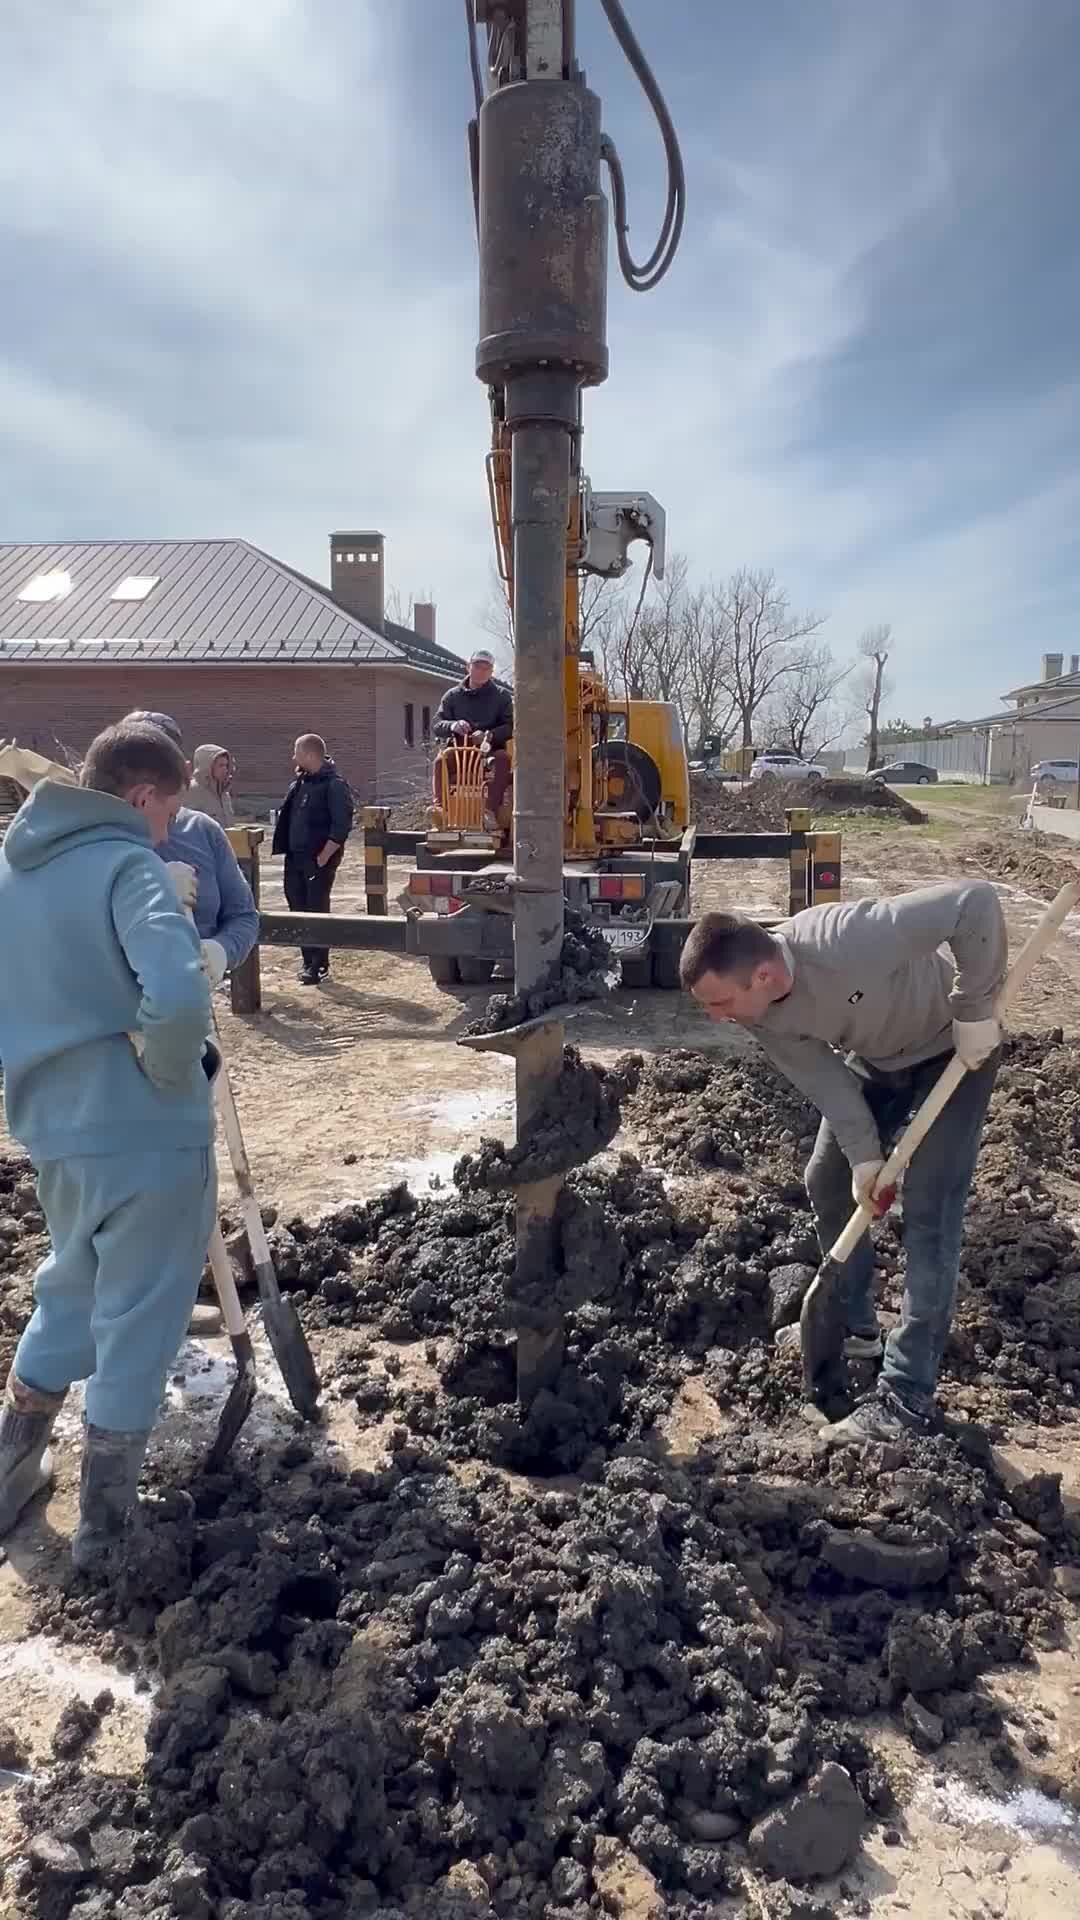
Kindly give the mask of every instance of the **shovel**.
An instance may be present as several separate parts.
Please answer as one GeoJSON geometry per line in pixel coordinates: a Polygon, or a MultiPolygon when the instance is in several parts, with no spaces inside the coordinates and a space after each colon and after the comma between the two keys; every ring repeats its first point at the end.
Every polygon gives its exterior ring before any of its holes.
{"type": "Polygon", "coordinates": [[[248,1239],[269,1342],[294,1408],[307,1420],[316,1417],[320,1387],[311,1353],[294,1306],[282,1298],[255,1193],[240,1121],[224,1055],[215,1088],[240,1202],[240,1211],[248,1239]]]}
{"type": "Polygon", "coordinates": [[[254,1403],[257,1386],[253,1348],[220,1225],[215,1221],[208,1249],[214,1283],[237,1365],[236,1377],[220,1416],[217,1434],[207,1461],[207,1470],[214,1473],[222,1468],[254,1403]]]}
{"type": "MultiPolygon", "coordinates": [[[[829,1251],[803,1301],[800,1324],[804,1393],[807,1401],[831,1419],[842,1417],[849,1403],[848,1372],[843,1350],[846,1333],[846,1264],[876,1216],[860,1205],[829,1251]]],[[[893,1188],[968,1071],[957,1055],[953,1057],[908,1125],[879,1174],[875,1191],[884,1193],[893,1188]]],[[[998,997],[996,1013],[1002,1016],[1080,898],[1080,879],[1062,888],[1020,951],[998,997]]]]}

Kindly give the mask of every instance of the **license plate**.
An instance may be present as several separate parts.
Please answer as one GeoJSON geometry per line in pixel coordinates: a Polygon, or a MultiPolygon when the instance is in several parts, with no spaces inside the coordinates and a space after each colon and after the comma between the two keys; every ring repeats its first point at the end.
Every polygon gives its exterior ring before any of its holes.
{"type": "Polygon", "coordinates": [[[614,951],[635,951],[645,947],[648,940],[648,929],[604,927],[602,929],[605,938],[614,951]]]}

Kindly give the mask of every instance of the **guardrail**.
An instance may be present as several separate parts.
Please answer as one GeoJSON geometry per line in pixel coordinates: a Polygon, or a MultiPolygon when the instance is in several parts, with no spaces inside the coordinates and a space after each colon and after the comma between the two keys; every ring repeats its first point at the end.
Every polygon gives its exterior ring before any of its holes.
{"type": "MultiPolygon", "coordinates": [[[[260,910],[260,938],[248,959],[230,975],[232,1011],[249,1016],[262,1010],[260,948],[318,946],[355,951],[405,952],[407,920],[388,912],[388,860],[391,855],[415,858],[426,838],[424,834],[389,831],[387,809],[364,808],[361,815],[364,843],[366,913],[362,915],[326,915],[260,910]]],[[[691,828],[692,860],[785,860],[789,870],[788,911],[791,915],[811,905],[832,904],[841,899],[841,833],[812,831],[809,809],[788,810],[786,832],[700,834],[691,828]]],[[[230,842],[259,906],[259,852],[266,834],[262,828],[241,827],[229,831],[230,842]]],[[[655,936],[667,948],[675,963],[694,920],[678,918],[655,923],[655,936]]],[[[466,862],[454,855],[460,865],[490,864],[490,854],[482,851],[466,862]]],[[[632,850],[648,852],[653,844],[670,848],[671,842],[646,842],[632,850]]]]}

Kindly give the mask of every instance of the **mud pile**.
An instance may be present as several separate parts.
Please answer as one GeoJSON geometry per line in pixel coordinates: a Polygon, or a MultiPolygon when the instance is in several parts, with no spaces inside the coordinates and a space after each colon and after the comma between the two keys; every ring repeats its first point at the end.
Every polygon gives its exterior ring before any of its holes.
{"type": "Polygon", "coordinates": [[[628,1448],[575,1491],[529,1490],[491,1473],[462,1484],[435,1457],[401,1446],[385,1471],[342,1473],[298,1444],[195,1486],[148,1516],[118,1604],[77,1593],[44,1595],[36,1624],[152,1664],[161,1676],[138,1784],[69,1767],[20,1794],[30,1851],[13,1889],[34,1919],[389,1920],[410,1915],[587,1920],[614,1842],[663,1888],[650,1911],[691,1920],[722,1892],[739,1890],[751,1860],[800,1878],[852,1857],[866,1821],[889,1807],[886,1781],[849,1720],[891,1708],[934,1742],[969,1727],[994,1740],[1000,1765],[1015,1766],[1005,1729],[979,1677],[1058,1631],[1050,1569],[1062,1541],[1060,1504],[1045,1503],[1036,1526],[1016,1515],[995,1478],[946,1440],[919,1442],[903,1469],[843,1454],[816,1458],[738,1432],[687,1470],[628,1448]],[[137,1587],[143,1642],[127,1630],[137,1587]]]}
{"type": "Polygon", "coordinates": [[[869,811],[892,819],[894,824],[923,824],[927,816],[894,790],[882,784],[856,776],[795,782],[765,779],[743,786],[725,782],[701,773],[691,778],[691,817],[701,833],[785,831],[787,809],[809,808],[816,818],[869,811]]]}
{"type": "Polygon", "coordinates": [[[48,1235],[38,1201],[33,1168],[28,1160],[14,1153],[0,1156],[0,1381],[6,1378],[17,1342],[32,1307],[32,1283],[34,1272],[48,1249],[48,1235]]]}
{"type": "MultiPolygon", "coordinates": [[[[994,1093],[968,1208],[957,1311],[943,1369],[942,1396],[947,1406],[997,1427],[1011,1420],[1054,1425],[1080,1406],[1080,1242],[1072,1203],[1055,1192],[1054,1176],[1080,1181],[1080,1047],[1064,1042],[1059,1030],[1047,1036],[1010,1036],[994,1093]]],[[[676,1174],[739,1164],[758,1179],[767,1168],[782,1195],[797,1204],[798,1184],[816,1116],[758,1054],[724,1056],[685,1053],[664,1055],[647,1066],[627,1116],[647,1159],[676,1174]]],[[[880,1304],[897,1313],[904,1279],[900,1221],[892,1217],[875,1229],[880,1304]]],[[[706,1370],[707,1384],[727,1399],[747,1391],[759,1374],[760,1356],[736,1353],[706,1370]]],[[[790,1404],[792,1382],[772,1364],[758,1379],[761,1413],[790,1404]]],[[[817,1263],[805,1215],[806,1242],[798,1257],[817,1263]]]]}
{"type": "Polygon", "coordinates": [[[558,966],[553,965],[547,982],[528,994],[495,993],[488,999],[484,1014],[465,1028],[464,1034],[476,1036],[503,1031],[539,1017],[552,1008],[605,998],[619,985],[619,962],[598,926],[591,926],[574,909],[566,908],[564,918],[564,936],[558,966]]]}
{"type": "Polygon", "coordinates": [[[756,1048],[724,1055],[673,1049],[653,1057],[644,1066],[638,1090],[627,1107],[627,1123],[647,1152],[666,1172],[691,1173],[712,1169],[731,1170],[780,1168],[785,1175],[811,1147],[819,1122],[816,1112],[789,1083],[780,1078],[756,1048]]]}
{"type": "Polygon", "coordinates": [[[1017,828],[1012,831],[985,835],[966,841],[958,851],[965,867],[1006,880],[1038,898],[1050,902],[1062,887],[1080,878],[1080,864],[1070,857],[1061,842],[1038,832],[1025,832],[1017,828]]]}

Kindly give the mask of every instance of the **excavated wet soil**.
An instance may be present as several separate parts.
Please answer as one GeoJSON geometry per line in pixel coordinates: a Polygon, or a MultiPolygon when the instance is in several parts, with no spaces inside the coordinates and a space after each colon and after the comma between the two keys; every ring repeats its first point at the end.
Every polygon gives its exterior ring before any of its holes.
{"type": "MultiPolygon", "coordinates": [[[[554,1280],[568,1323],[563,1375],[524,1421],[517,1411],[507,1281],[513,1274],[513,1180],[494,1151],[466,1158],[451,1197],[420,1201],[405,1188],[272,1231],[278,1270],[312,1332],[338,1335],[326,1395],[364,1428],[382,1422],[391,1462],[381,1471],[345,1470],[317,1435],[251,1451],[224,1475],[161,1484],[111,1593],[70,1586],[40,1594],[34,1627],[86,1647],[155,1685],[144,1772],[136,1782],[96,1775],[73,1723],[76,1754],[21,1794],[29,1853],[14,1871],[16,1896],[33,1919],[375,1920],[596,1915],[618,1847],[659,1886],[649,1915],[699,1920],[752,1869],[774,1873],[761,1912],[813,1912],[813,1899],[788,1887],[851,1857],[867,1824],[889,1815],[889,1788],[860,1731],[868,1717],[888,1711],[922,1751],[974,1733],[1003,1772],[1031,1770],[1039,1732],[998,1714],[985,1675],[1059,1639],[1056,1571],[1080,1558],[1080,1532],[1053,1475],[1006,1473],[989,1446],[998,1422],[1056,1423],[1071,1416],[1080,1392],[1080,1247],[1062,1182],[1080,1178],[1080,1055],[1053,1037],[1010,1041],[991,1114],[967,1233],[962,1290],[942,1386],[951,1428],[905,1449],[828,1450],[790,1415],[798,1404],[798,1356],[775,1347],[774,1331],[793,1320],[817,1256],[799,1173],[814,1116],[753,1057],[665,1055],[645,1067],[627,1108],[641,1151],[573,1170],[556,1218],[554,1280]],[[672,1454],[661,1419],[694,1373],[722,1405],[726,1431],[686,1463],[672,1454]],[[419,1389],[398,1357],[420,1350],[439,1385],[419,1389]]],[[[891,1223],[878,1235],[884,1299],[897,1300],[903,1249],[891,1223]]]]}

